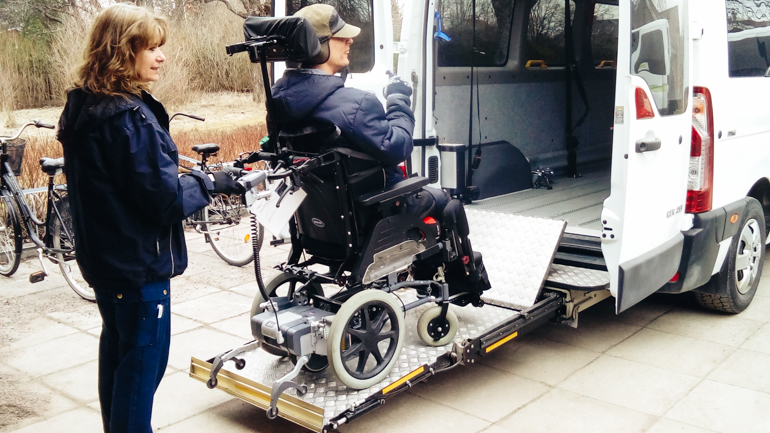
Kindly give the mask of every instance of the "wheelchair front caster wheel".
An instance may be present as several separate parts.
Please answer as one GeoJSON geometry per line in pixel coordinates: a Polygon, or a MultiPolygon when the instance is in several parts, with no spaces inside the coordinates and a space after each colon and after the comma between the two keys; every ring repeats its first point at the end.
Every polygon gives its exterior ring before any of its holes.
{"type": "Polygon", "coordinates": [[[246,362],[244,359],[236,359],[238,358],[234,359],[236,369],[241,370],[244,368],[245,368],[246,362]]]}
{"type": "Polygon", "coordinates": [[[434,347],[443,346],[451,342],[454,338],[458,330],[459,324],[456,314],[451,309],[447,311],[446,319],[440,323],[438,319],[441,311],[441,306],[434,306],[423,312],[418,321],[417,328],[419,338],[426,344],[434,347]]]}
{"type": "Polygon", "coordinates": [[[206,383],[208,388],[210,389],[214,389],[218,384],[218,382],[217,378],[210,378],[206,383]]]}
{"type": "Polygon", "coordinates": [[[275,419],[278,415],[278,409],[277,407],[275,408],[272,407],[267,409],[266,414],[269,419],[275,419]]]}
{"type": "Polygon", "coordinates": [[[307,385],[303,384],[302,384],[300,388],[300,389],[297,390],[297,395],[300,397],[302,397],[307,393],[308,389],[307,385]]]}
{"type": "Polygon", "coordinates": [[[397,362],[404,342],[405,332],[404,316],[401,302],[395,296],[376,289],[367,289],[356,294],[343,303],[332,323],[327,342],[327,354],[330,366],[342,382],[350,388],[355,389],[367,388],[383,380],[390,372],[397,362]]]}

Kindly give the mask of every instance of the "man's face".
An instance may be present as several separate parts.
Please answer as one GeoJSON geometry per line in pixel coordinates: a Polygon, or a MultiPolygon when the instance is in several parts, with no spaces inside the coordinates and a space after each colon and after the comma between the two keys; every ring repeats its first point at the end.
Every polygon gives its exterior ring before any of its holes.
{"type": "Polygon", "coordinates": [[[335,73],[340,72],[345,67],[349,65],[349,58],[350,47],[353,42],[353,38],[340,38],[332,37],[329,41],[329,45],[330,55],[327,64],[335,73]]]}

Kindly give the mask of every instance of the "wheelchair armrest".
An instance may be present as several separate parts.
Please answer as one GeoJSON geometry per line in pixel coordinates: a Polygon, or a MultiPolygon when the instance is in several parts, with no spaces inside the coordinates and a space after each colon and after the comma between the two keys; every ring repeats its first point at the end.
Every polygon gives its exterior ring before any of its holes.
{"type": "Polygon", "coordinates": [[[403,196],[420,189],[424,186],[430,183],[429,179],[424,177],[412,177],[403,181],[385,188],[381,190],[365,194],[357,198],[356,201],[363,206],[368,206],[386,201],[398,197],[403,196]]]}

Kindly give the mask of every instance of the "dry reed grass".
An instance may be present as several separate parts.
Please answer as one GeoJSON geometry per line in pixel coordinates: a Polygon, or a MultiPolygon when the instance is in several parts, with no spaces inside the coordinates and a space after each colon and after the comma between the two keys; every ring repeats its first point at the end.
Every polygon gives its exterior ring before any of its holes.
{"type": "Polygon", "coordinates": [[[207,143],[216,143],[221,147],[216,158],[211,163],[231,161],[238,157],[241,153],[259,150],[259,142],[267,133],[264,123],[258,125],[249,125],[227,130],[220,129],[210,130],[195,130],[185,131],[174,134],[174,140],[177,145],[180,154],[193,158],[199,159],[199,155],[191,150],[193,145],[207,143]]]}
{"type": "MultiPolygon", "coordinates": [[[[261,78],[245,55],[228,57],[224,47],[243,40],[242,19],[229,11],[223,3],[215,2],[191,8],[184,17],[169,19],[169,38],[163,50],[167,57],[160,81],[153,87],[153,94],[168,105],[180,105],[196,99],[202,92],[221,91],[250,92],[261,88],[261,78]]],[[[81,59],[91,22],[94,17],[70,17],[47,38],[29,38],[17,32],[0,32],[0,122],[13,126],[11,110],[64,105],[67,90],[74,82],[72,72],[81,59]]],[[[261,96],[255,96],[257,100],[261,100],[261,96]]]]}

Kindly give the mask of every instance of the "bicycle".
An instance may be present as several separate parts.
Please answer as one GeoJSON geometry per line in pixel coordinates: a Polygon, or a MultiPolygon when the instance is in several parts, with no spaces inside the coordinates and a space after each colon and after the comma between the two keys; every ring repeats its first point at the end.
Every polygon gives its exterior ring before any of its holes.
{"type": "MultiPolygon", "coordinates": [[[[240,224],[244,219],[249,220],[249,214],[246,195],[228,195],[214,194],[208,206],[192,215],[186,222],[194,226],[196,231],[204,235],[206,242],[210,244],[217,255],[228,264],[235,266],[243,266],[250,263],[253,259],[253,249],[251,239],[251,229],[248,224],[240,224]]],[[[220,147],[213,143],[194,145],[192,150],[201,155],[201,160],[179,155],[180,161],[191,163],[204,172],[220,171],[225,167],[232,167],[234,163],[224,163],[208,164],[209,158],[215,156],[220,147]]],[[[172,120],[177,116],[183,116],[204,122],[206,118],[179,112],[172,115],[168,121],[172,120]]],[[[190,170],[190,167],[179,166],[181,170],[190,170]]],[[[236,177],[238,173],[232,172],[231,176],[236,177]]]]}
{"type": "MultiPolygon", "coordinates": [[[[252,230],[248,222],[250,217],[248,205],[252,198],[247,195],[254,193],[250,190],[243,195],[233,195],[213,194],[211,202],[208,206],[197,212],[187,222],[193,225],[198,233],[204,234],[206,240],[218,256],[227,263],[234,266],[243,266],[252,262],[254,258],[252,239],[252,230]]],[[[213,165],[208,165],[209,158],[216,155],[220,147],[213,143],[193,146],[192,150],[202,156],[200,161],[190,158],[180,157],[180,159],[196,164],[203,172],[220,171],[225,170],[234,177],[242,176],[242,167],[235,167],[239,162],[221,163],[213,165]]]]}
{"type": "Polygon", "coordinates": [[[96,301],[93,289],[85,282],[75,259],[75,243],[66,185],[54,185],[54,177],[63,172],[64,158],[55,159],[44,157],[40,159],[41,170],[45,172],[49,178],[47,187],[45,220],[39,220],[34,210],[29,206],[24,192],[19,186],[16,176],[20,175],[25,143],[13,144],[28,126],[40,128],[54,129],[54,126],[33,120],[22,125],[14,136],[0,136],[2,147],[0,170],[1,177],[0,188],[0,275],[11,276],[17,271],[20,262],[23,241],[22,224],[26,230],[28,237],[36,247],[42,270],[32,273],[29,278],[31,283],[43,281],[48,274],[44,260],[46,258],[57,264],[70,287],[81,297],[90,301],[96,301]],[[43,239],[39,235],[39,229],[43,229],[43,239]]]}

